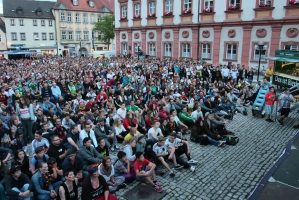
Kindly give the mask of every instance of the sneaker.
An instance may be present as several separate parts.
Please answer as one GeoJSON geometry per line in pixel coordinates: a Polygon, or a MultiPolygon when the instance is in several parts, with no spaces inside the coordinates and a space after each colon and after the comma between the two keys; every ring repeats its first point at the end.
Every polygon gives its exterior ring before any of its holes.
{"type": "Polygon", "coordinates": [[[220,141],[218,147],[223,147],[225,143],[225,141],[220,141]]]}
{"type": "Polygon", "coordinates": [[[276,120],[280,125],[284,125],[283,124],[280,120],[276,119],[276,120]]]}
{"type": "Polygon", "coordinates": [[[269,122],[275,122],[271,119],[269,119],[269,122]]]}
{"type": "Polygon", "coordinates": [[[113,146],[111,146],[110,149],[112,152],[115,150],[113,146]]]}
{"type": "Polygon", "coordinates": [[[178,164],[173,168],[177,170],[182,168],[184,167],[178,164]]]}
{"type": "Polygon", "coordinates": [[[175,175],[174,171],[171,170],[170,173],[170,177],[174,177],[175,175]]]}
{"type": "Polygon", "coordinates": [[[199,162],[197,161],[192,159],[186,162],[189,164],[197,164],[199,162]]]}
{"type": "Polygon", "coordinates": [[[115,148],[117,149],[121,148],[117,145],[115,145],[115,148]]]}
{"type": "Polygon", "coordinates": [[[270,119],[266,119],[267,122],[271,122],[270,119]]]}
{"type": "Polygon", "coordinates": [[[119,185],[118,188],[119,189],[126,188],[127,185],[124,183],[123,183],[119,185]]]}
{"type": "Polygon", "coordinates": [[[159,193],[163,192],[162,191],[162,186],[160,186],[156,184],[154,187],[154,190],[159,193]]]}
{"type": "Polygon", "coordinates": [[[194,172],[196,168],[197,167],[192,166],[189,168],[191,172],[194,172]]]}

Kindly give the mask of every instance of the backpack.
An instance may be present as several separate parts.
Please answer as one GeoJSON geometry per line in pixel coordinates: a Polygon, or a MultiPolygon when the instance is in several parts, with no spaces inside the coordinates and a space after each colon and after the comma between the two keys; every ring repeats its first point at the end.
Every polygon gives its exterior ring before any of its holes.
{"type": "Polygon", "coordinates": [[[237,144],[239,142],[239,138],[235,136],[231,135],[227,135],[226,138],[226,144],[229,145],[233,145],[233,146],[237,144]]]}

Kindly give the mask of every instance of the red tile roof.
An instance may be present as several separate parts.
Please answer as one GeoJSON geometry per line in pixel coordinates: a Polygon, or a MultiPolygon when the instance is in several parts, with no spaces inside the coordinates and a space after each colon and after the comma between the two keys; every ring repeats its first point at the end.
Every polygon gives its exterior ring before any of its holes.
{"type": "Polygon", "coordinates": [[[90,7],[89,4],[88,0],[78,0],[78,6],[74,6],[72,0],[58,0],[56,4],[55,4],[53,8],[56,9],[60,9],[59,7],[61,3],[65,8],[67,10],[81,11],[98,12],[103,12],[103,8],[105,7],[109,10],[114,13],[114,0],[94,0],[94,7],[90,7]]]}

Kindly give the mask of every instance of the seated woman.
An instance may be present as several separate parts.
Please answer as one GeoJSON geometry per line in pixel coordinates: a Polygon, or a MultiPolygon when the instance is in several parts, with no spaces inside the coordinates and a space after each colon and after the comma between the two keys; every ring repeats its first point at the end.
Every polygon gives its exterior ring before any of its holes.
{"type": "Polygon", "coordinates": [[[12,162],[12,165],[19,165],[21,169],[21,172],[25,174],[30,178],[32,177],[32,174],[29,167],[30,166],[29,162],[29,158],[28,157],[22,149],[19,149],[15,152],[14,157],[14,158],[12,162]]]}
{"type": "Polygon", "coordinates": [[[152,111],[148,111],[146,115],[145,120],[146,128],[148,129],[152,128],[153,124],[153,122],[159,120],[159,118],[155,117],[154,116],[152,111]]]}
{"type": "Polygon", "coordinates": [[[78,180],[79,179],[75,178],[74,172],[71,170],[65,170],[64,175],[64,176],[66,180],[67,181],[63,182],[59,188],[59,196],[58,194],[57,200],[77,200],[79,199],[78,190],[78,180]]]}
{"type": "Polygon", "coordinates": [[[135,179],[134,168],[132,164],[131,166],[129,160],[127,160],[126,153],[122,151],[119,151],[117,155],[118,159],[114,164],[114,168],[115,172],[114,177],[116,177],[120,176],[124,177],[126,182],[130,182],[134,180],[135,179]]]}
{"type": "Polygon", "coordinates": [[[95,166],[91,166],[88,171],[89,175],[88,177],[84,179],[82,186],[82,192],[81,199],[84,200],[108,200],[106,199],[113,200],[117,200],[117,198],[113,195],[109,193],[109,188],[105,178],[100,175],[99,174],[97,165],[93,165],[95,166]]]}
{"type": "Polygon", "coordinates": [[[48,164],[44,162],[42,162],[38,164],[38,169],[36,173],[32,176],[32,179],[31,179],[35,188],[35,195],[38,199],[47,200],[55,199],[57,196],[58,191],[59,187],[62,183],[63,182],[59,181],[53,184],[51,184],[51,181],[52,177],[48,170],[48,164]]]}
{"type": "Polygon", "coordinates": [[[162,134],[166,137],[170,134],[171,130],[170,132],[170,127],[169,127],[166,119],[162,119],[160,122],[160,128],[162,132],[162,134]]]}
{"type": "Polygon", "coordinates": [[[166,106],[161,106],[160,110],[159,111],[158,117],[161,119],[168,119],[168,116],[171,114],[166,110],[166,106]]]}
{"type": "Polygon", "coordinates": [[[138,125],[138,131],[143,134],[147,131],[146,126],[144,119],[142,115],[143,112],[141,110],[141,112],[138,110],[137,110],[134,112],[135,116],[136,117],[134,117],[138,125]]]}
{"type": "Polygon", "coordinates": [[[135,148],[136,146],[136,140],[137,139],[134,138],[130,139],[129,144],[128,144],[124,146],[124,150],[123,150],[126,154],[127,159],[132,163],[134,162],[136,158],[135,156],[135,152],[133,152],[137,149],[135,148]]]}
{"type": "Polygon", "coordinates": [[[110,157],[105,157],[102,159],[102,163],[99,165],[98,170],[100,175],[104,177],[108,185],[110,193],[114,193],[116,190],[126,187],[126,184],[124,184],[125,180],[126,179],[122,176],[115,177],[114,174],[115,174],[114,167],[112,164],[110,157]]]}
{"type": "Polygon", "coordinates": [[[122,123],[121,119],[117,118],[119,119],[115,119],[113,126],[115,130],[116,137],[118,142],[120,143],[124,141],[124,137],[126,136],[127,132],[127,131],[124,127],[122,123]]]}
{"type": "Polygon", "coordinates": [[[124,128],[128,131],[129,130],[133,127],[138,128],[138,124],[134,118],[133,120],[133,117],[132,112],[127,112],[126,115],[125,120],[124,118],[123,124],[124,128]]]}

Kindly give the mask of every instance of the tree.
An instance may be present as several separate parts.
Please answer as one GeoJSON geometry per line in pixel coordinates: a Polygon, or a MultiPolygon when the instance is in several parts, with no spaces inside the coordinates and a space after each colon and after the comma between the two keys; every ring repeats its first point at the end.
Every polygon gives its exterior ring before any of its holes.
{"type": "Polygon", "coordinates": [[[105,15],[107,16],[102,16],[100,21],[96,23],[93,29],[95,31],[101,32],[102,35],[98,37],[98,39],[103,41],[104,43],[108,45],[108,50],[111,43],[111,40],[114,39],[115,35],[114,30],[114,22],[115,18],[114,15],[105,15]]]}

